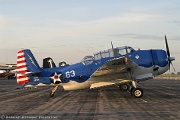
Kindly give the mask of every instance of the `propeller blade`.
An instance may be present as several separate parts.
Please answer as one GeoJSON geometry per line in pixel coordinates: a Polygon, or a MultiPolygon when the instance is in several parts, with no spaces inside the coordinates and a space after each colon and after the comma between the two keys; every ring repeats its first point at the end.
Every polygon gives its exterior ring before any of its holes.
{"type": "Polygon", "coordinates": [[[168,58],[168,63],[169,71],[170,73],[170,70],[171,64],[175,73],[176,72],[174,67],[172,63],[173,59],[174,60],[176,59],[174,57],[170,57],[170,52],[168,44],[166,34],[165,37],[166,50],[168,58]]]}
{"type": "Polygon", "coordinates": [[[175,68],[174,67],[172,62],[170,62],[173,68],[174,72],[176,72],[175,68]]]}
{"type": "Polygon", "coordinates": [[[168,57],[170,57],[170,53],[168,44],[166,34],[165,36],[165,40],[166,46],[166,50],[168,57]]]}

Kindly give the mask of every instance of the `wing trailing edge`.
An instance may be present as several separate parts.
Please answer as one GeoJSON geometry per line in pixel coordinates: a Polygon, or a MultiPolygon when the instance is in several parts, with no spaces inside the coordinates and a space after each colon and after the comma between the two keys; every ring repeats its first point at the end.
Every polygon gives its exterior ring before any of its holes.
{"type": "Polygon", "coordinates": [[[93,83],[90,87],[90,89],[98,88],[103,87],[114,85],[118,85],[130,83],[131,81],[131,80],[117,79],[116,80],[112,80],[107,82],[103,82],[93,83]]]}

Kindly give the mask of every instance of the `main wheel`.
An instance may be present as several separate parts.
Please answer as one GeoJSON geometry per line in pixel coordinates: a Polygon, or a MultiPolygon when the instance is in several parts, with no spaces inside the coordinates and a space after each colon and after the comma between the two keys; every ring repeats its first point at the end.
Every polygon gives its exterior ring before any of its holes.
{"type": "Polygon", "coordinates": [[[128,90],[128,86],[129,85],[125,84],[121,86],[123,91],[124,89],[125,91],[128,90]]]}
{"type": "Polygon", "coordinates": [[[143,95],[143,90],[140,88],[134,88],[131,92],[132,96],[136,98],[141,98],[143,95]]]}
{"type": "Polygon", "coordinates": [[[119,87],[120,89],[125,91],[128,90],[129,86],[126,84],[122,85],[119,85],[119,87]]]}

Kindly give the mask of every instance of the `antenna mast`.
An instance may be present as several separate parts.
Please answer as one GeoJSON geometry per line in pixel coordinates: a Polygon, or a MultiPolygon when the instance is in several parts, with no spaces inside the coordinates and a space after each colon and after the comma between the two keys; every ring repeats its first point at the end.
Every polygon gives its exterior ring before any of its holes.
{"type": "Polygon", "coordinates": [[[113,46],[112,40],[111,43],[112,49],[114,49],[113,46]]]}

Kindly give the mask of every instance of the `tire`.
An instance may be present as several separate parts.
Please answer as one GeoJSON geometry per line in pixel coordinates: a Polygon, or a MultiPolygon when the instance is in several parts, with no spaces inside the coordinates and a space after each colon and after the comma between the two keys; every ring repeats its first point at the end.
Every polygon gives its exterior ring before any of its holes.
{"type": "Polygon", "coordinates": [[[121,86],[122,90],[126,91],[127,89],[128,91],[128,85],[126,84],[122,85],[121,86]]]}
{"type": "Polygon", "coordinates": [[[131,93],[133,97],[137,98],[141,98],[143,95],[143,90],[140,88],[134,88],[131,93]]]}
{"type": "Polygon", "coordinates": [[[120,90],[127,91],[129,87],[127,84],[122,84],[124,85],[120,85],[118,86],[120,90]]]}

